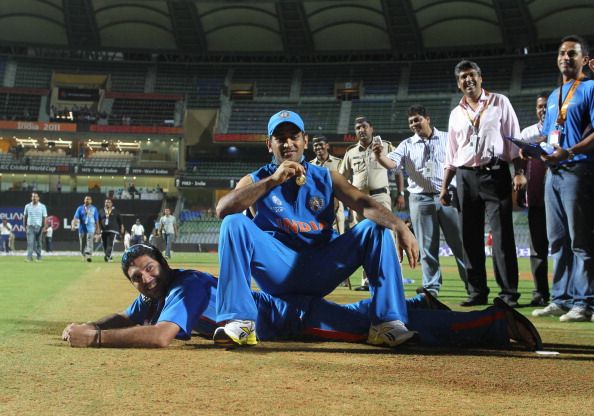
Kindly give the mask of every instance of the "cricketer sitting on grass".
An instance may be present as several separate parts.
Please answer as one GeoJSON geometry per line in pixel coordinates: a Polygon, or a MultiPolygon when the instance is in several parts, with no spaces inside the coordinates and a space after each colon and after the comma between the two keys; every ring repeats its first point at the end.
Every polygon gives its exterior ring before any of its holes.
{"type": "MultiPolygon", "coordinates": [[[[141,295],[123,312],[110,315],[96,321],[83,324],[70,324],[63,331],[62,338],[74,347],[167,347],[174,338],[188,340],[193,331],[210,338],[215,331],[217,279],[208,273],[192,270],[171,269],[160,251],[152,245],[138,244],[127,249],[122,258],[122,270],[141,295]]],[[[420,294],[406,301],[409,312],[409,327],[418,333],[419,344],[430,346],[454,346],[502,348],[509,346],[510,337],[530,349],[539,349],[541,342],[537,331],[525,318],[505,305],[493,306],[482,311],[464,312],[453,312],[429,294],[420,294]]],[[[364,342],[368,336],[370,299],[343,306],[317,297],[294,295],[277,297],[261,292],[250,292],[258,309],[257,332],[261,340],[286,339],[301,340],[305,339],[334,340],[348,342],[364,342]]]]}
{"type": "Polygon", "coordinates": [[[273,157],[273,161],[241,179],[233,191],[221,198],[217,206],[217,217],[224,218],[221,226],[219,245],[220,275],[217,296],[217,322],[226,322],[225,326],[215,332],[214,342],[225,345],[230,340],[240,345],[252,345],[256,343],[257,304],[251,295],[250,283],[252,276],[262,291],[274,296],[294,294],[325,297],[362,265],[370,282],[371,300],[369,307],[370,325],[368,343],[396,347],[415,336],[405,326],[408,320],[399,261],[404,249],[411,267],[415,267],[419,254],[417,242],[405,223],[371,197],[353,186],[339,173],[306,162],[303,155],[308,143],[304,122],[298,114],[285,109],[273,115],[268,122],[267,149],[273,157]],[[366,218],[341,236],[332,228],[335,218],[334,197],[366,218]],[[253,221],[241,213],[248,209],[255,215],[253,221]],[[401,251],[397,253],[392,231],[396,237],[401,251]]]}

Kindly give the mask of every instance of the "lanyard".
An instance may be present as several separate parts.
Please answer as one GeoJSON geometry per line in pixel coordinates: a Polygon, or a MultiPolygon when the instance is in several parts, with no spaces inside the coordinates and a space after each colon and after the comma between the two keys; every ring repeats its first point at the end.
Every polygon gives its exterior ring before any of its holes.
{"type": "Polygon", "coordinates": [[[481,101],[481,105],[482,107],[478,113],[479,114],[476,114],[474,118],[470,116],[470,114],[466,108],[462,105],[461,106],[467,117],[470,123],[473,128],[475,134],[478,134],[478,132],[482,115],[486,110],[490,104],[489,99],[489,94],[486,90],[485,92],[486,96],[486,103],[485,105],[483,101],[481,101]]]}
{"type": "Polygon", "coordinates": [[[559,89],[558,102],[559,113],[556,121],[558,126],[563,126],[565,122],[567,114],[567,109],[571,101],[575,91],[581,82],[585,75],[582,72],[579,77],[575,80],[573,84],[569,90],[564,100],[562,102],[562,85],[559,89]]]}

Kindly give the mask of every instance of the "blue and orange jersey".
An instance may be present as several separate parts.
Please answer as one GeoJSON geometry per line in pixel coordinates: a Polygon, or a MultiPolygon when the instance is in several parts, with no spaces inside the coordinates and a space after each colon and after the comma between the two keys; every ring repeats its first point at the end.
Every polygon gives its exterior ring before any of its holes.
{"type": "MultiPolygon", "coordinates": [[[[337,236],[332,227],[335,218],[334,209],[334,195],[331,175],[328,169],[304,162],[306,181],[301,187],[296,184],[295,179],[291,179],[280,185],[275,187],[259,200],[256,205],[257,213],[254,219],[259,228],[270,233],[284,244],[296,251],[309,247],[327,243],[337,236]]],[[[270,163],[250,174],[254,183],[272,175],[277,168],[276,164],[270,163]]]]}

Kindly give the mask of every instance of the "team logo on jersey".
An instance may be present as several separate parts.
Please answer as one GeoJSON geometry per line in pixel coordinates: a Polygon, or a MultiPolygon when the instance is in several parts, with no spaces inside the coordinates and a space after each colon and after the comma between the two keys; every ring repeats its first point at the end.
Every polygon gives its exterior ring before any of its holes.
{"type": "Polygon", "coordinates": [[[309,198],[308,205],[311,211],[316,212],[320,211],[324,206],[324,200],[320,197],[316,196],[309,198]]]}
{"type": "Polygon", "coordinates": [[[282,206],[282,202],[276,195],[272,195],[271,199],[273,203],[274,204],[276,204],[270,208],[274,212],[279,213],[284,211],[284,207],[282,206]]]}

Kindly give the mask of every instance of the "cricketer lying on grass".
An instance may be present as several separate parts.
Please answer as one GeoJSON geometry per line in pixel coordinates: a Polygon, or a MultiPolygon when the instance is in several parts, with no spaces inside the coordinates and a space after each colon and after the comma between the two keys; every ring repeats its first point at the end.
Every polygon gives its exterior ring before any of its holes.
{"type": "MultiPolygon", "coordinates": [[[[194,270],[171,269],[161,252],[153,246],[138,243],[126,250],[122,258],[122,270],[140,294],[125,311],[107,316],[96,321],[83,324],[70,324],[63,330],[62,338],[74,347],[166,347],[174,338],[188,340],[193,332],[210,338],[216,328],[216,309],[217,279],[210,274],[194,270]]],[[[540,338],[537,331],[516,312],[504,305],[492,306],[481,311],[461,312],[433,308],[445,308],[435,298],[421,294],[407,300],[410,329],[417,332],[419,345],[432,346],[505,348],[510,345],[510,338],[517,340],[530,349],[540,348],[540,338]]],[[[314,339],[364,343],[370,326],[369,309],[371,301],[365,300],[343,306],[317,297],[298,295],[275,297],[262,292],[253,291],[251,295],[257,306],[257,332],[261,340],[291,339],[295,340],[314,339]]]]}

